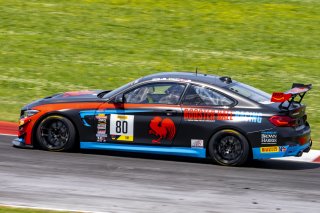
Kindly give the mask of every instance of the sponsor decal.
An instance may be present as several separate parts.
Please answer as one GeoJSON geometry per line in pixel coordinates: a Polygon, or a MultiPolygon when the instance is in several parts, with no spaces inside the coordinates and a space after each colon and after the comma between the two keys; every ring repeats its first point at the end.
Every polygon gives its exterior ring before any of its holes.
{"type": "Polygon", "coordinates": [[[183,112],[184,114],[184,120],[187,121],[207,121],[211,122],[218,121],[223,121],[227,120],[234,121],[240,121],[256,123],[261,123],[262,121],[262,113],[252,112],[234,111],[234,112],[227,110],[213,110],[209,109],[189,108],[185,108],[183,112]]]}
{"type": "Polygon", "coordinates": [[[96,135],[98,143],[99,142],[106,142],[106,140],[108,136],[106,132],[107,126],[107,121],[108,117],[104,114],[99,114],[96,116],[97,122],[97,131],[96,135]]]}
{"type": "Polygon", "coordinates": [[[98,127],[97,125],[98,130],[104,129],[105,131],[106,127],[106,124],[104,123],[98,123],[98,127]]]}
{"type": "Polygon", "coordinates": [[[107,116],[99,114],[99,115],[96,116],[96,119],[100,122],[105,122],[107,120],[107,116]]]}
{"type": "Polygon", "coordinates": [[[204,144],[203,140],[199,139],[191,139],[191,147],[194,148],[203,148],[204,144]]]}
{"type": "Polygon", "coordinates": [[[288,149],[284,146],[280,146],[279,149],[280,152],[286,152],[287,150],[288,149]]]}
{"type": "Polygon", "coordinates": [[[160,144],[162,139],[166,139],[167,140],[172,141],[176,133],[176,128],[174,123],[170,118],[166,118],[162,119],[161,117],[157,116],[150,121],[149,127],[150,127],[149,133],[150,135],[154,135],[158,138],[152,140],[152,143],[159,144],[160,144]]]}
{"type": "Polygon", "coordinates": [[[102,133],[98,133],[97,132],[96,137],[104,137],[104,138],[108,137],[108,134],[102,133]]]}
{"type": "Polygon", "coordinates": [[[130,141],[128,142],[133,141],[133,136],[119,135],[111,135],[111,139],[113,140],[124,141],[130,141]]]}
{"type": "Polygon", "coordinates": [[[277,132],[271,131],[264,131],[266,132],[261,132],[261,144],[277,144],[277,132]]]}
{"type": "Polygon", "coordinates": [[[260,147],[260,152],[263,153],[271,153],[282,152],[286,152],[287,150],[288,149],[284,146],[272,146],[268,147],[260,147]]]}
{"type": "Polygon", "coordinates": [[[279,152],[279,147],[277,146],[273,146],[269,147],[261,147],[260,150],[261,153],[270,153],[279,152]]]}
{"type": "Polygon", "coordinates": [[[184,110],[184,120],[187,121],[206,121],[225,120],[233,120],[233,118],[232,111],[224,110],[217,110],[203,109],[191,108],[187,108],[185,109],[184,110]]]}
{"type": "Polygon", "coordinates": [[[236,121],[242,121],[256,123],[262,123],[262,113],[254,112],[248,112],[238,111],[234,111],[233,114],[233,120],[236,121]]]}
{"type": "Polygon", "coordinates": [[[283,102],[289,100],[291,98],[291,94],[287,94],[279,92],[275,92],[272,94],[271,101],[272,102],[283,102]]]}
{"type": "Polygon", "coordinates": [[[111,138],[112,140],[123,141],[133,141],[134,139],[134,115],[127,115],[115,114],[111,114],[110,117],[110,132],[111,138]]]}

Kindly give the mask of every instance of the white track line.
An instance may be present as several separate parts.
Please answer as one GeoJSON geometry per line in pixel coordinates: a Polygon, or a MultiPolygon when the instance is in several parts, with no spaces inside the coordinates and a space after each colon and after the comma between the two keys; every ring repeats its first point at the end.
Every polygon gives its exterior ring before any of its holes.
{"type": "Polygon", "coordinates": [[[17,138],[17,134],[6,134],[0,133],[0,135],[7,136],[16,136],[17,138]]]}

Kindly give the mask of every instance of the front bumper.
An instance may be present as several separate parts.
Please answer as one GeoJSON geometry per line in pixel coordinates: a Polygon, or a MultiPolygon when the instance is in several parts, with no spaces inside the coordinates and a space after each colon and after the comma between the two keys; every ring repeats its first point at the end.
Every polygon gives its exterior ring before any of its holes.
{"type": "Polygon", "coordinates": [[[26,145],[24,140],[21,138],[16,138],[12,141],[12,145],[15,147],[24,148],[33,148],[33,146],[31,145],[26,145]]]}
{"type": "Polygon", "coordinates": [[[297,145],[293,146],[288,145],[282,146],[262,147],[256,147],[252,149],[253,153],[253,159],[263,159],[276,158],[294,156],[298,157],[302,156],[303,152],[309,152],[312,146],[312,141],[310,138],[309,142],[306,143],[302,145],[297,145]]]}

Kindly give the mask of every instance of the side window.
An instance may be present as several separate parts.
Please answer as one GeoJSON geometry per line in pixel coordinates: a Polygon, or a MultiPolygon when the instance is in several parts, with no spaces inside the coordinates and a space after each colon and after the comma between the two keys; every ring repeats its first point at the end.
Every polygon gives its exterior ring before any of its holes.
{"type": "Polygon", "coordinates": [[[185,85],[181,84],[173,83],[156,83],[154,84],[149,84],[141,86],[130,91],[124,94],[125,103],[144,103],[165,104],[177,104],[185,88],[185,85]]]}
{"type": "Polygon", "coordinates": [[[204,87],[194,85],[190,85],[184,97],[182,104],[185,105],[209,106],[226,106],[230,105],[234,103],[232,100],[221,94],[211,89],[204,87]]]}

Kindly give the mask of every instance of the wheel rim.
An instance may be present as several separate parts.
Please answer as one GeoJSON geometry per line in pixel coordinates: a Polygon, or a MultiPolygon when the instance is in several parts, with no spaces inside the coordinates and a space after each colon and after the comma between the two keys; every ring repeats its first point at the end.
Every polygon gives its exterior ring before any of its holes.
{"type": "Polygon", "coordinates": [[[222,138],[221,138],[216,147],[217,154],[218,154],[221,159],[228,161],[234,161],[238,159],[241,156],[242,152],[242,146],[240,141],[237,137],[233,136],[226,136],[222,138]]]}
{"type": "Polygon", "coordinates": [[[64,147],[68,141],[69,139],[69,131],[67,126],[63,121],[57,120],[51,120],[44,123],[41,128],[41,136],[42,140],[48,149],[60,149],[64,147]]]}

